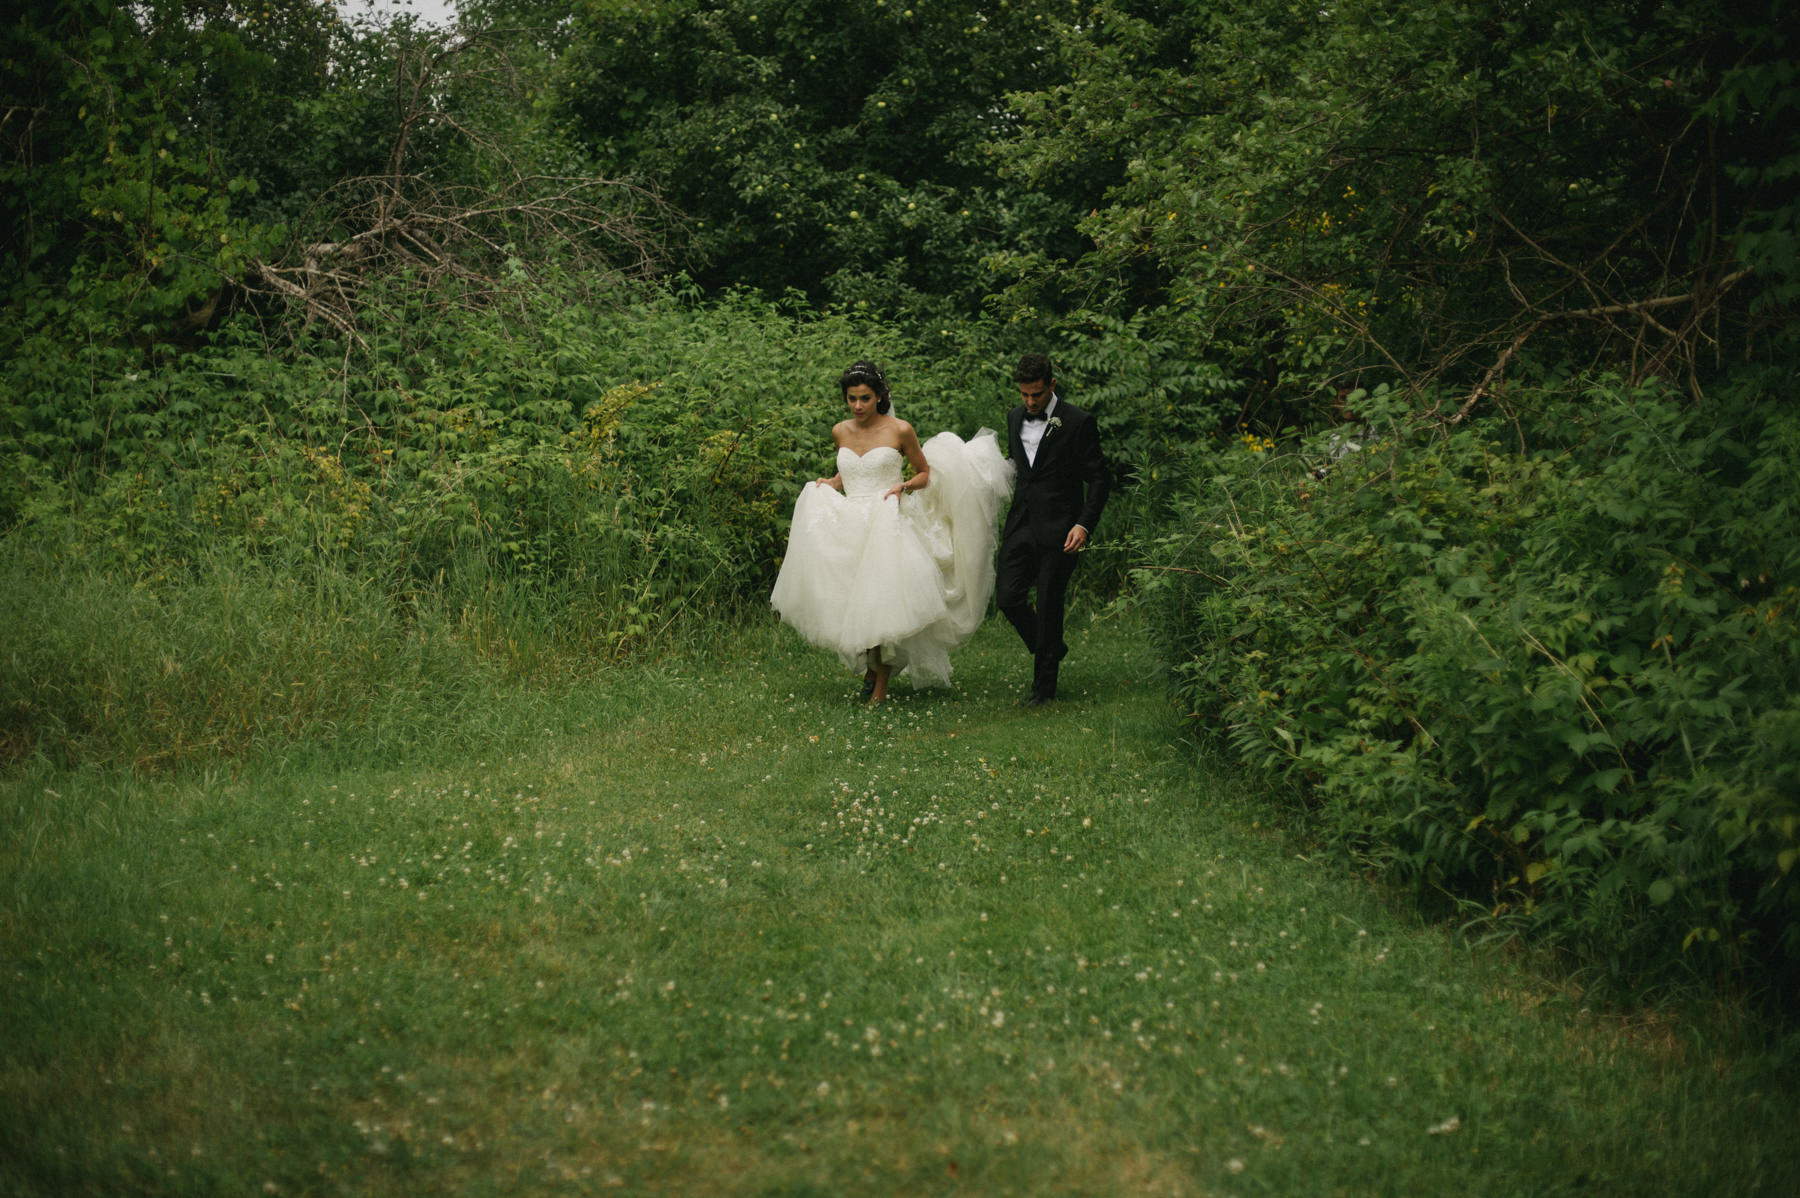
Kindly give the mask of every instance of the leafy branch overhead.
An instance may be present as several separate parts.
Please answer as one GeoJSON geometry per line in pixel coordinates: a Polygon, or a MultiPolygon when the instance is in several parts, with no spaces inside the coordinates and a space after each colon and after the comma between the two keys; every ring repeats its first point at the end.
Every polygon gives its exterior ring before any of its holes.
{"type": "Polygon", "coordinates": [[[1310,8],[1234,0],[1207,6],[1114,2],[1063,35],[1070,81],[1010,95],[1024,134],[1004,149],[1013,178],[1034,186],[1080,186],[1096,197],[1082,226],[1091,246],[1073,258],[1021,262],[1020,301],[1067,289],[1072,274],[1116,304],[1151,309],[1192,338],[1230,350],[1264,389],[1294,398],[1386,382],[1461,387],[1465,411],[1530,362],[1562,359],[1620,370],[1627,378],[1669,377],[1697,395],[1725,364],[1769,354],[1782,327],[1766,319],[1768,299],[1792,293],[1794,269],[1758,248],[1756,229],[1794,221],[1774,185],[1800,158],[1792,133],[1775,137],[1768,119],[1793,103],[1762,71],[1781,48],[1762,21],[1715,4],[1619,6],[1399,3],[1310,8]]]}

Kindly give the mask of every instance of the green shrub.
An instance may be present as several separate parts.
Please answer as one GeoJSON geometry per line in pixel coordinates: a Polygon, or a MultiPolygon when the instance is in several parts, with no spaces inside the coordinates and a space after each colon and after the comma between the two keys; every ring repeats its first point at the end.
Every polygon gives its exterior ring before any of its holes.
{"type": "Polygon", "coordinates": [[[1140,538],[1165,526],[1183,474],[1173,467],[1186,458],[1194,444],[1215,441],[1227,423],[1227,405],[1235,401],[1232,378],[1215,362],[1200,359],[1178,341],[1156,334],[1143,317],[1126,320],[1085,312],[1061,324],[1049,339],[1060,391],[1066,392],[1074,403],[1091,408],[1101,428],[1104,449],[1112,464],[1114,487],[1101,530],[1078,577],[1081,585],[1110,595],[1126,582],[1129,570],[1146,553],[1140,538]]]}
{"type": "Polygon", "coordinates": [[[1800,892],[1793,873],[1800,822],[1793,753],[1800,736],[1800,417],[1752,394],[1699,411],[1661,393],[1596,380],[1575,403],[1542,395],[1543,411],[1491,416],[1451,430],[1416,422],[1387,394],[1354,397],[1379,434],[1314,479],[1310,472],[1331,457],[1325,441],[1278,454],[1256,440],[1195,467],[1177,521],[1139,576],[1176,666],[1177,686],[1195,721],[1250,766],[1304,781],[1321,832],[1408,879],[1481,905],[1491,917],[1571,947],[1618,980],[1679,968],[1768,979],[1800,964],[1800,892]]]}

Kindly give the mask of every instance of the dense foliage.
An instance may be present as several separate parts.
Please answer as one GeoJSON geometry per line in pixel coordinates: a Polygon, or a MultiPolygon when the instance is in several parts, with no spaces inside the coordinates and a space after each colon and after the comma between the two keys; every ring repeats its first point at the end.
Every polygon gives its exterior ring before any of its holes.
{"type": "Polygon", "coordinates": [[[1758,5],[1648,3],[1628,5],[1522,4],[1508,0],[1371,2],[1321,8],[1245,0],[1119,0],[1098,5],[1063,35],[1069,80],[1011,95],[1022,133],[1002,148],[1012,178],[1083,193],[1085,253],[1015,255],[1021,301],[1079,291],[1112,312],[1141,313],[1183,343],[1204,344],[1257,387],[1256,412],[1269,424],[1325,413],[1346,390],[1383,383],[1425,393],[1453,413],[1501,390],[1520,369],[1610,369],[1631,378],[1670,377],[1696,395],[1731,362],[1793,352],[1782,306],[1795,297],[1792,172],[1800,154],[1792,129],[1793,77],[1780,0],[1758,5]]]}
{"type": "Polygon", "coordinates": [[[1152,553],[1144,581],[1177,660],[1177,689],[1193,717],[1245,762],[1304,782],[1320,829],[1422,887],[1473,900],[1495,920],[1543,933],[1620,972],[1676,957],[1698,972],[1793,971],[1800,962],[1800,797],[1792,756],[1800,731],[1800,419],[1782,397],[1753,393],[1697,414],[1659,388],[1603,380],[1544,414],[1477,420],[1447,435],[1414,421],[1388,393],[1355,398],[1370,423],[1285,452],[1252,437],[1196,480],[1179,505],[1184,520],[1152,553]]]}
{"type": "Polygon", "coordinates": [[[1793,77],[1778,3],[1747,10],[1718,5],[1367,4],[1315,10],[1245,0],[1202,5],[1118,2],[1063,32],[1067,80],[1009,96],[1022,133],[1001,148],[1013,176],[1101,192],[1080,227],[1091,241],[1082,256],[1015,255],[1017,303],[1062,303],[1072,284],[1173,346],[1205,345],[1215,367],[1240,380],[1248,427],[1230,452],[1175,465],[1186,492],[1145,524],[1168,534],[1139,558],[1185,706],[1243,763],[1300,781],[1318,831],[1402,876],[1570,947],[1620,981],[1673,963],[1706,974],[1796,975],[1796,810],[1793,774],[1796,563],[1793,419],[1782,412],[1793,362],[1794,213],[1793,77]],[[1383,439],[1314,480],[1332,450],[1278,457],[1268,432],[1325,425],[1337,446],[1383,439]]]}
{"type": "Polygon", "coordinates": [[[902,3],[898,0],[629,0],[575,8],[560,71],[559,108],[572,141],[586,148],[608,174],[652,176],[690,221],[696,275],[710,284],[743,284],[774,292],[794,287],[816,300],[895,317],[971,316],[995,287],[982,259],[1004,251],[1075,253],[1080,195],[1054,187],[1004,187],[992,146],[1012,125],[1001,96],[1022,83],[1061,77],[1054,32],[1077,17],[1080,7],[1065,0],[1021,0],[997,5],[902,3]]]}

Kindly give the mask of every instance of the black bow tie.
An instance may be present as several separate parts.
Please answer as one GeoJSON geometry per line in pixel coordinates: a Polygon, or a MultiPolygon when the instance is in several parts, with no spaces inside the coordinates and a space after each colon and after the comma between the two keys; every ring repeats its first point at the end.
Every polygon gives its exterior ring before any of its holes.
{"type": "Polygon", "coordinates": [[[1026,411],[1024,415],[1024,421],[1031,422],[1042,421],[1046,419],[1047,411],[1040,412],[1034,415],[1030,411],[1026,411]]]}

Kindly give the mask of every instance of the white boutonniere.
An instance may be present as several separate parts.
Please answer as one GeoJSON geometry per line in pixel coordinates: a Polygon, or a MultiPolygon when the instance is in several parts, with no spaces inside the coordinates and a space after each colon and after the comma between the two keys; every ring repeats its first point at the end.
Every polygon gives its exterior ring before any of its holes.
{"type": "Polygon", "coordinates": [[[1052,416],[1047,421],[1046,426],[1045,437],[1056,431],[1063,425],[1060,417],[1052,416]]]}

